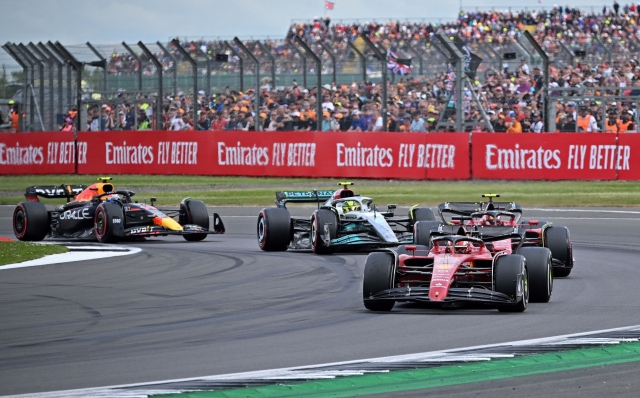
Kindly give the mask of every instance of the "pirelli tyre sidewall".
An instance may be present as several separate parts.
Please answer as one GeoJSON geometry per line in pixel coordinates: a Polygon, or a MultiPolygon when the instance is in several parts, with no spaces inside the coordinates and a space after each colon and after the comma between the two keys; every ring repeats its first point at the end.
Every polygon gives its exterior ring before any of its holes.
{"type": "Polygon", "coordinates": [[[529,287],[525,256],[514,254],[501,256],[495,261],[494,274],[495,290],[510,297],[515,302],[507,304],[501,304],[497,307],[500,312],[522,312],[526,309],[529,299],[529,287]]]}
{"type": "Polygon", "coordinates": [[[363,278],[363,304],[368,310],[375,311],[390,311],[395,305],[395,300],[377,299],[372,298],[372,296],[389,289],[393,288],[395,283],[395,276],[396,262],[395,257],[390,251],[384,252],[374,252],[369,254],[365,262],[365,266],[363,278]]]}
{"type": "Polygon", "coordinates": [[[265,251],[286,251],[291,240],[291,219],[288,210],[284,208],[263,208],[259,214],[257,222],[257,231],[256,229],[258,243],[260,248],[265,251]]]}
{"type": "Polygon", "coordinates": [[[104,202],[97,207],[94,217],[94,232],[97,240],[102,243],[114,243],[118,241],[119,237],[118,231],[122,230],[124,227],[124,220],[122,207],[116,203],[104,202]]]}
{"type": "MultiPolygon", "coordinates": [[[[190,200],[185,202],[183,211],[186,216],[186,224],[197,225],[208,230],[209,228],[209,215],[205,204],[199,200],[190,200]]],[[[196,233],[192,234],[187,234],[183,235],[183,238],[188,241],[199,241],[204,240],[207,236],[207,234],[201,233],[196,233]]]]}
{"type": "Polygon", "coordinates": [[[414,226],[414,245],[421,245],[431,247],[431,231],[437,231],[442,223],[438,221],[418,221],[414,226]]]}
{"type": "Polygon", "coordinates": [[[325,229],[325,225],[329,224],[329,239],[335,239],[337,236],[338,225],[339,221],[336,215],[333,211],[325,209],[319,209],[314,212],[311,219],[311,231],[310,238],[312,245],[312,251],[317,254],[331,254],[335,250],[330,246],[326,246],[322,238],[322,234],[324,234],[325,229]]]}
{"type": "Polygon", "coordinates": [[[49,232],[50,226],[49,214],[44,204],[37,202],[21,202],[15,207],[13,215],[13,227],[14,233],[17,239],[23,241],[40,241],[44,239],[49,232]]]}

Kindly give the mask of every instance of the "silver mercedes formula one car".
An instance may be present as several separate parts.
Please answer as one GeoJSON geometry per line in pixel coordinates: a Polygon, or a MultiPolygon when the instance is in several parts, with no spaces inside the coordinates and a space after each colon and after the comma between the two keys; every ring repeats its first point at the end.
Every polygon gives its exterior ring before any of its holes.
{"type": "Polygon", "coordinates": [[[397,216],[393,213],[397,206],[390,204],[384,211],[380,211],[373,203],[373,199],[355,194],[349,187],[353,183],[345,182],[337,184],[342,187],[335,191],[328,190],[290,191],[276,192],[276,207],[262,209],[258,217],[257,226],[257,237],[260,248],[265,251],[284,251],[288,249],[309,249],[318,254],[328,254],[338,251],[356,251],[369,250],[384,247],[395,247],[401,244],[413,244],[413,226],[418,221],[435,221],[434,212],[430,208],[414,206],[407,216],[397,216]],[[317,203],[318,207],[309,218],[291,217],[285,204],[290,203],[317,203]]]}

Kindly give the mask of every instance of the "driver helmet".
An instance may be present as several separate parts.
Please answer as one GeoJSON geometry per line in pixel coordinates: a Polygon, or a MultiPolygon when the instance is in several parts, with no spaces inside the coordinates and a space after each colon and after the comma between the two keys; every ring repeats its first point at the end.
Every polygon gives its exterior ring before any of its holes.
{"type": "Polygon", "coordinates": [[[362,210],[358,201],[350,200],[348,200],[342,203],[342,210],[344,214],[355,211],[357,211],[362,210]]]}
{"type": "Polygon", "coordinates": [[[485,225],[492,225],[496,223],[496,221],[493,215],[490,215],[488,214],[483,216],[483,220],[485,225]]]}
{"type": "Polygon", "coordinates": [[[105,200],[105,201],[114,203],[120,201],[120,198],[118,194],[110,194],[109,196],[108,194],[105,200]]]}

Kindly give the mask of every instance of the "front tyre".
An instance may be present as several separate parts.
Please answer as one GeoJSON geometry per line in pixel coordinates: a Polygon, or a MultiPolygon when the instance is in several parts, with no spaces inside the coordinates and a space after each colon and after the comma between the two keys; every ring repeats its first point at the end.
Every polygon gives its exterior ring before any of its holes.
{"type": "Polygon", "coordinates": [[[21,202],[15,208],[13,216],[13,227],[16,238],[21,241],[40,241],[44,239],[49,232],[49,216],[45,205],[39,202],[21,202]]]}
{"type": "Polygon", "coordinates": [[[257,236],[259,247],[264,251],[286,251],[291,241],[291,218],[288,210],[284,208],[263,208],[259,214],[257,224],[257,236]]]}
{"type": "Polygon", "coordinates": [[[552,293],[553,285],[553,280],[552,259],[550,250],[546,248],[534,247],[522,247],[517,253],[525,257],[529,281],[530,302],[540,302],[544,303],[549,302],[552,293]]]}
{"type": "Polygon", "coordinates": [[[116,224],[119,224],[117,228],[122,228],[124,220],[122,207],[116,203],[104,202],[97,207],[94,218],[94,232],[97,240],[101,243],[115,243],[119,240],[116,234],[116,224]]]}
{"type": "Polygon", "coordinates": [[[500,312],[522,312],[526,309],[529,298],[529,289],[527,272],[524,257],[520,255],[505,255],[498,258],[495,264],[494,271],[495,290],[508,296],[516,302],[507,304],[499,304],[497,307],[500,312]]]}
{"type": "Polygon", "coordinates": [[[413,245],[422,245],[431,248],[431,231],[437,231],[442,223],[438,221],[418,221],[414,226],[414,238],[413,245]]]}
{"type": "Polygon", "coordinates": [[[393,288],[395,276],[395,259],[392,253],[386,252],[374,252],[369,254],[366,260],[363,281],[363,303],[366,309],[373,311],[389,311],[395,306],[395,300],[377,299],[372,298],[372,296],[382,291],[393,288]]]}
{"type": "Polygon", "coordinates": [[[333,211],[325,209],[319,209],[312,214],[310,237],[312,245],[312,251],[317,254],[330,254],[334,251],[331,246],[326,244],[322,237],[325,232],[325,225],[328,225],[329,235],[330,240],[337,238],[338,223],[338,219],[336,215],[333,211]]]}
{"type": "Polygon", "coordinates": [[[553,268],[554,277],[566,277],[570,275],[573,267],[573,257],[571,240],[568,228],[564,226],[550,226],[543,231],[545,235],[544,246],[550,250],[552,254],[552,258],[562,262],[564,266],[553,268]]]}
{"type": "MultiPolygon", "coordinates": [[[[185,210],[184,208],[186,222],[185,224],[197,225],[208,230],[209,228],[209,217],[206,205],[202,201],[196,200],[189,200],[184,204],[185,210]]],[[[190,241],[200,241],[206,238],[207,234],[197,233],[189,234],[182,235],[185,240],[190,241]]]]}

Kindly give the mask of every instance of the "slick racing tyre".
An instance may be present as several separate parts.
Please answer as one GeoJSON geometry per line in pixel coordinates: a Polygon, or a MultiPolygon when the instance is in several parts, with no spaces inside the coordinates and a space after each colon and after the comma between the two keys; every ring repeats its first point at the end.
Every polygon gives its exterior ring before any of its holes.
{"type": "Polygon", "coordinates": [[[546,248],[536,247],[525,247],[518,250],[518,254],[525,256],[529,282],[530,302],[541,302],[545,303],[549,301],[551,297],[553,286],[553,280],[552,259],[550,250],[546,248]]]}
{"type": "MultiPolygon", "coordinates": [[[[123,211],[121,206],[116,203],[104,202],[97,207],[94,218],[94,232],[97,239],[100,243],[114,243],[118,241],[118,237],[115,233],[115,229],[114,224],[116,223],[120,224],[124,222],[123,211]]],[[[122,228],[122,224],[118,227],[122,228]]]]}
{"type": "Polygon", "coordinates": [[[431,208],[422,207],[418,207],[410,210],[409,215],[413,225],[414,224],[419,221],[436,221],[435,214],[431,208]]]}
{"type": "Polygon", "coordinates": [[[505,255],[498,258],[495,264],[494,271],[495,290],[508,296],[518,301],[512,304],[499,304],[497,307],[500,312],[522,312],[526,309],[529,298],[529,288],[525,258],[520,255],[505,255]]]}
{"type": "Polygon", "coordinates": [[[315,211],[311,219],[311,227],[310,238],[312,245],[312,251],[317,254],[330,254],[333,252],[333,248],[326,245],[322,238],[325,230],[325,225],[329,224],[329,239],[335,239],[337,236],[338,225],[339,221],[335,213],[330,210],[324,209],[320,209],[315,211]]]}
{"type": "Polygon", "coordinates": [[[555,267],[553,272],[555,277],[565,277],[569,276],[572,270],[573,266],[572,247],[568,228],[563,226],[550,226],[544,230],[545,237],[543,245],[551,250],[552,258],[558,260],[564,264],[564,267],[555,267]]]}
{"type": "MultiPolygon", "coordinates": [[[[185,216],[185,224],[197,225],[204,228],[209,229],[209,217],[207,209],[204,203],[198,200],[191,200],[186,202],[183,209],[185,216]]],[[[190,241],[200,241],[206,238],[207,234],[196,233],[198,234],[190,234],[182,235],[185,240],[190,241]]]]}
{"type": "Polygon", "coordinates": [[[48,233],[50,225],[48,212],[44,204],[37,202],[21,202],[15,208],[13,216],[13,227],[16,238],[21,241],[42,241],[48,233]]]}
{"type": "Polygon", "coordinates": [[[431,248],[431,231],[437,231],[441,224],[441,222],[437,221],[418,221],[414,226],[414,239],[413,243],[416,245],[422,245],[431,248]]]}
{"type": "Polygon", "coordinates": [[[390,311],[395,305],[395,300],[381,300],[371,299],[370,297],[382,291],[393,288],[395,276],[395,259],[391,252],[372,252],[366,259],[363,282],[363,304],[368,310],[375,311],[390,311]]]}
{"type": "Polygon", "coordinates": [[[264,251],[286,251],[291,241],[291,218],[288,210],[284,208],[263,208],[258,217],[257,228],[257,235],[259,247],[264,251]]]}

